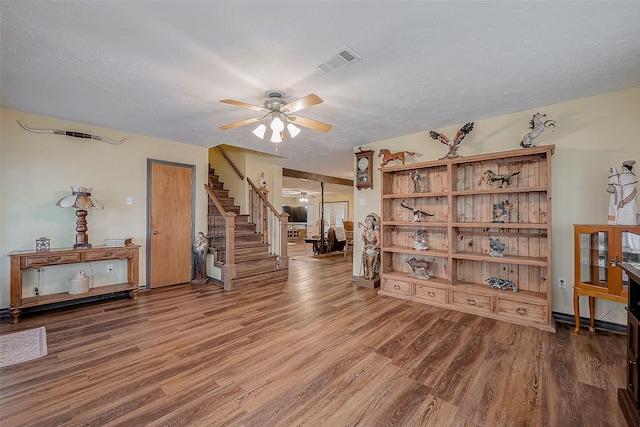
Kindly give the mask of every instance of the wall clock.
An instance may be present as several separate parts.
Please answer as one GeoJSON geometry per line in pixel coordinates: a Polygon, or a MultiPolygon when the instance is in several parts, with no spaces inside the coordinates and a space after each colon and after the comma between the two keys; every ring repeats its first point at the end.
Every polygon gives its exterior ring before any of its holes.
{"type": "Polygon", "coordinates": [[[358,190],[369,188],[373,188],[373,175],[372,171],[373,157],[374,150],[368,150],[366,151],[362,151],[355,153],[356,159],[356,186],[358,190]]]}

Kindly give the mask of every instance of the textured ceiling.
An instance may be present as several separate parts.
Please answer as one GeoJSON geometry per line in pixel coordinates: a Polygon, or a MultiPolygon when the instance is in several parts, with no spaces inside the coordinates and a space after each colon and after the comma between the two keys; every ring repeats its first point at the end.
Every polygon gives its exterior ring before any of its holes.
{"type": "Polygon", "coordinates": [[[46,2],[1,0],[0,102],[4,107],[202,146],[227,144],[279,155],[278,162],[287,168],[352,179],[353,147],[394,137],[505,114],[640,85],[640,2],[478,2],[394,1],[383,2],[157,1],[46,2]],[[300,115],[334,125],[328,134],[306,129],[294,140],[283,142],[275,154],[274,144],[254,138],[252,124],[223,132],[218,126],[254,117],[260,113],[218,102],[227,98],[262,106],[265,90],[283,90],[290,101],[315,92],[325,103],[300,111],[300,115]],[[329,75],[316,67],[348,45],[363,59],[329,75]]]}

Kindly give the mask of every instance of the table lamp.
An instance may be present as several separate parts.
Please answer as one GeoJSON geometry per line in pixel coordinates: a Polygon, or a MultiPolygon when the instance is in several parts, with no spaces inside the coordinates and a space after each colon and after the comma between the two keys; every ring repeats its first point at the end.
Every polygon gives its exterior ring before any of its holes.
{"type": "Polygon", "coordinates": [[[86,218],[88,208],[103,209],[103,205],[101,202],[91,195],[92,188],[72,186],[72,195],[66,196],[57,202],[56,206],[65,208],[70,207],[77,209],[76,214],[77,218],[76,227],[77,232],[74,247],[74,249],[83,248],[91,248],[92,246],[88,241],[87,229],[88,230],[86,218]]]}

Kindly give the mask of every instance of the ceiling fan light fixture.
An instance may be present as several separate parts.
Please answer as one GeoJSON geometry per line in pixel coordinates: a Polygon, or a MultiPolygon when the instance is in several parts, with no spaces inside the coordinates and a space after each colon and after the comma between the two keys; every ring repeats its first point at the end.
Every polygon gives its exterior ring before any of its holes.
{"type": "Polygon", "coordinates": [[[282,142],[282,140],[280,132],[275,132],[275,131],[272,133],[271,142],[278,143],[282,142]]]}
{"type": "Polygon", "coordinates": [[[300,132],[301,131],[298,127],[291,123],[290,123],[286,126],[291,136],[291,138],[295,138],[300,132]]]}
{"type": "Polygon", "coordinates": [[[255,128],[255,129],[252,133],[258,137],[258,138],[263,139],[267,128],[266,127],[264,124],[260,124],[259,126],[255,128]]]}
{"type": "Polygon", "coordinates": [[[283,131],[285,127],[284,123],[283,122],[279,117],[279,113],[275,112],[274,112],[270,127],[274,133],[279,133],[283,131]]]}

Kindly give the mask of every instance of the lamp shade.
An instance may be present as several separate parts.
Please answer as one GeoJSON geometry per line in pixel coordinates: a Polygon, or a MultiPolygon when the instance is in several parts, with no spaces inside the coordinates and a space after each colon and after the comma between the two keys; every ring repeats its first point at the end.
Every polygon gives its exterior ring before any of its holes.
{"type": "Polygon", "coordinates": [[[104,209],[103,204],[97,199],[91,195],[92,188],[72,186],[72,195],[66,196],[59,200],[56,204],[56,206],[65,208],[72,207],[78,209],[86,209],[90,208],[99,209],[104,209]]]}

